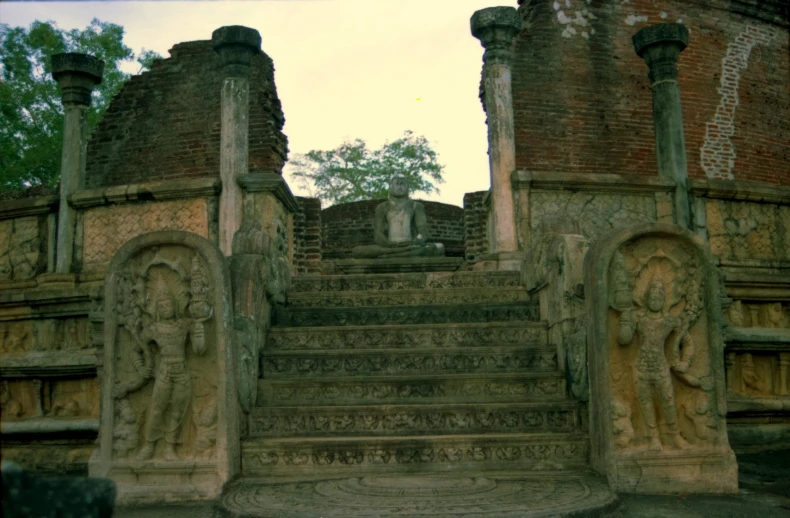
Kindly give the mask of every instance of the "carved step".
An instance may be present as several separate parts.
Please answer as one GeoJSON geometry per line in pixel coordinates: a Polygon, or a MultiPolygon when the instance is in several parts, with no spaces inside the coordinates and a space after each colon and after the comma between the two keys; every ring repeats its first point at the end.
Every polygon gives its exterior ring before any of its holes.
{"type": "Polygon", "coordinates": [[[493,378],[466,375],[388,377],[350,378],[297,379],[284,381],[276,380],[258,380],[258,406],[321,405],[439,403],[512,402],[558,400],[566,397],[565,379],[558,374],[501,374],[493,378]]]}
{"type": "Polygon", "coordinates": [[[475,472],[489,470],[555,470],[582,469],[586,467],[589,450],[587,438],[579,434],[487,434],[483,435],[445,435],[414,437],[378,437],[266,439],[260,438],[247,440],[242,443],[242,475],[247,476],[302,474],[316,475],[317,470],[335,473],[351,473],[384,472],[388,473],[445,471],[449,469],[475,472]]]}
{"type": "Polygon", "coordinates": [[[490,322],[481,323],[418,325],[353,326],[310,328],[274,328],[269,330],[264,351],[363,349],[372,349],[395,348],[401,349],[424,348],[472,347],[517,345],[526,346],[544,346],[547,342],[547,332],[544,322],[490,322]]]}
{"type": "Polygon", "coordinates": [[[386,350],[359,350],[266,352],[262,360],[264,379],[274,379],[286,377],[349,376],[416,375],[466,373],[489,374],[545,371],[554,372],[558,370],[556,349],[512,347],[503,347],[432,349],[386,350]]]}
{"type": "Polygon", "coordinates": [[[414,405],[307,407],[254,408],[249,419],[249,432],[252,437],[328,436],[388,435],[436,435],[480,433],[526,433],[571,432],[576,431],[579,423],[578,404],[569,401],[565,402],[539,403],[525,403],[458,405],[414,405]]]}
{"type": "Polygon", "coordinates": [[[278,306],[274,312],[273,325],[283,327],[370,325],[401,324],[415,324],[464,323],[518,321],[537,321],[539,317],[538,302],[474,305],[396,306],[337,308],[293,308],[278,306]]]}
{"type": "Polygon", "coordinates": [[[330,292],[345,291],[390,290],[439,289],[454,288],[476,288],[480,287],[493,288],[516,287],[520,286],[520,272],[502,271],[498,272],[443,272],[421,273],[376,274],[328,275],[302,275],[294,277],[291,288],[291,292],[330,292]]]}
{"type": "Polygon", "coordinates": [[[293,292],[288,294],[287,306],[293,308],[375,307],[384,306],[424,305],[447,304],[495,304],[511,302],[524,302],[529,300],[529,295],[523,287],[506,287],[494,288],[474,287],[476,288],[446,289],[420,289],[351,291],[293,292]]]}

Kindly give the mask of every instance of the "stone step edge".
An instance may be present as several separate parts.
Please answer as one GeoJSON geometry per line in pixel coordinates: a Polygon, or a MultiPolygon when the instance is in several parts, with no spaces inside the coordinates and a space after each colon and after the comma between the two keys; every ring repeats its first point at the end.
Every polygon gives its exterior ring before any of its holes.
{"type": "Polygon", "coordinates": [[[556,353],[556,348],[548,345],[536,345],[531,342],[526,345],[514,344],[479,346],[447,346],[427,348],[423,346],[411,348],[397,348],[333,349],[325,350],[307,349],[263,350],[261,359],[272,358],[300,358],[306,355],[317,358],[351,355],[356,356],[390,354],[396,356],[409,356],[421,354],[463,353],[468,354],[509,353],[525,352],[544,353],[552,354],[556,353]]]}
{"type": "Polygon", "coordinates": [[[482,278],[499,277],[520,279],[521,275],[520,271],[488,271],[460,270],[449,272],[416,272],[394,273],[348,274],[333,274],[329,275],[313,274],[302,274],[294,277],[294,281],[304,282],[319,281],[329,281],[327,282],[342,280],[352,281],[372,279],[383,280],[390,278],[394,280],[408,279],[433,278],[439,279],[440,278],[455,277],[482,278]]]}
{"type": "Polygon", "coordinates": [[[588,434],[576,432],[534,433],[521,433],[449,434],[409,436],[394,435],[340,436],[308,436],[286,437],[250,437],[242,440],[242,450],[263,446],[267,447],[286,446],[295,443],[299,446],[316,445],[350,445],[371,443],[396,445],[405,443],[436,442],[448,441],[459,442],[533,441],[537,443],[544,442],[588,442],[588,434]]]}
{"type": "Polygon", "coordinates": [[[489,328],[530,329],[547,330],[548,326],[547,321],[534,321],[510,322],[494,321],[496,322],[462,323],[455,323],[447,322],[431,324],[383,324],[336,326],[313,326],[291,327],[271,327],[267,333],[286,334],[301,334],[313,332],[321,334],[334,332],[369,331],[385,331],[402,332],[411,329],[417,331],[449,329],[447,330],[475,330],[482,327],[489,328]]]}
{"type": "Polygon", "coordinates": [[[392,412],[399,412],[411,410],[417,411],[474,409],[497,411],[504,411],[512,409],[559,410],[576,410],[580,408],[580,402],[570,399],[566,399],[559,401],[490,402],[454,403],[410,403],[347,405],[299,405],[270,407],[256,406],[251,409],[250,416],[257,415],[264,415],[268,412],[275,410],[279,413],[291,412],[296,413],[321,411],[332,412],[363,412],[377,410],[392,412]]]}
{"type": "Polygon", "coordinates": [[[478,287],[440,288],[406,289],[382,289],[358,290],[314,291],[291,291],[286,294],[287,306],[293,299],[310,298],[318,298],[325,299],[331,297],[341,299],[357,297],[365,297],[375,295],[389,296],[398,295],[406,296],[410,295],[443,293],[444,294],[461,294],[470,292],[477,293],[489,293],[498,294],[503,292],[524,294],[528,302],[531,299],[525,287],[521,286],[495,287],[490,287],[480,286],[478,287]]]}
{"type": "Polygon", "coordinates": [[[540,379],[553,379],[558,378],[565,379],[564,373],[559,370],[554,371],[530,372],[487,373],[483,375],[473,373],[413,375],[398,375],[388,376],[384,375],[354,376],[333,376],[305,379],[303,375],[292,378],[286,377],[279,377],[275,379],[258,379],[258,385],[269,383],[303,383],[310,382],[331,383],[363,383],[384,381],[389,382],[412,382],[439,381],[462,381],[466,380],[473,381],[517,381],[523,379],[531,380],[540,379]]]}

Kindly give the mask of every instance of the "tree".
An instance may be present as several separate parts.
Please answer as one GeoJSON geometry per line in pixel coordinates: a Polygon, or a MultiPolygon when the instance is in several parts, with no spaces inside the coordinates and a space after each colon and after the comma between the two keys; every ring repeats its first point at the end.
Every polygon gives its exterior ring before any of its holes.
{"type": "Polygon", "coordinates": [[[112,98],[131,75],[119,69],[122,64],[136,60],[142,70],[149,68],[152,62],[162,57],[152,51],[143,49],[138,56],[123,43],[124,30],[122,26],[94,19],[86,29],[62,30],[52,21],[36,21],[28,28],[0,24],[0,128],[0,190],[18,190],[37,185],[55,186],[60,172],[63,124],[63,111],[57,84],[51,76],[51,55],[64,52],[79,52],[91,54],[105,61],[102,83],[96,87],[88,116],[89,131],[94,128],[105,112],[112,98]]]}
{"type": "Polygon", "coordinates": [[[370,150],[363,140],[346,141],[333,150],[312,150],[305,154],[297,155],[288,163],[292,176],[302,185],[322,199],[331,203],[341,203],[386,197],[390,178],[395,174],[402,174],[407,178],[411,192],[421,192],[428,194],[439,191],[435,184],[441,184],[444,167],[437,160],[437,155],[424,136],[415,136],[412,131],[406,131],[403,137],[392,142],[387,142],[378,150],[370,150]]]}

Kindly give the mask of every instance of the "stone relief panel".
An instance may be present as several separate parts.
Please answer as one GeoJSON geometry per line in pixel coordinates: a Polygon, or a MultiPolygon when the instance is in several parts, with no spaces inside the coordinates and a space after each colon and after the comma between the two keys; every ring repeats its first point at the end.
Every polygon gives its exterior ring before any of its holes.
{"type": "Polygon", "coordinates": [[[67,380],[53,381],[49,386],[49,395],[48,408],[44,410],[49,415],[60,417],[84,417],[99,418],[99,383],[97,378],[89,379],[67,380]]]}
{"type": "Polygon", "coordinates": [[[115,401],[114,452],[117,458],[126,458],[138,461],[160,460],[177,461],[183,458],[203,458],[211,455],[206,428],[211,426],[211,407],[216,405],[217,377],[216,369],[217,349],[211,338],[214,324],[211,292],[213,286],[203,259],[189,248],[181,246],[150,247],[137,255],[116,275],[117,301],[116,307],[117,341],[114,353],[115,377],[112,393],[115,401]]]}
{"type": "Polygon", "coordinates": [[[790,260],[790,207],[756,203],[716,200],[707,200],[707,224],[711,252],[726,261],[733,262],[760,260],[790,260]]]}
{"type": "Polygon", "coordinates": [[[654,195],[646,196],[585,192],[553,191],[534,191],[530,193],[531,229],[535,232],[544,216],[554,215],[566,217],[578,222],[580,233],[592,241],[611,230],[643,222],[654,222],[657,218],[656,201],[654,195]]]}
{"type": "Polygon", "coordinates": [[[585,288],[590,292],[587,300],[591,402],[592,460],[595,468],[606,473],[613,489],[640,492],[737,492],[737,465],[727,439],[720,282],[713,260],[700,240],[687,230],[673,225],[649,224],[610,233],[592,247],[585,262],[585,288]]]}
{"type": "Polygon", "coordinates": [[[46,265],[46,258],[42,251],[42,241],[46,237],[41,235],[39,224],[39,218],[35,216],[25,217],[0,221],[0,281],[21,280],[27,280],[32,278],[46,265]]]}
{"type": "Polygon", "coordinates": [[[727,353],[727,370],[729,394],[733,396],[747,397],[768,398],[779,396],[786,396],[790,394],[790,383],[788,383],[788,369],[790,362],[790,353],[757,351],[753,352],[740,351],[727,353]]]}
{"type": "Polygon", "coordinates": [[[92,330],[87,318],[61,318],[57,319],[28,320],[5,322],[0,322],[0,351],[5,355],[17,355],[32,351],[43,351],[76,350],[91,347],[92,343],[92,330]]]}
{"type": "Polygon", "coordinates": [[[95,271],[104,267],[124,243],[137,236],[150,232],[161,230],[181,230],[197,234],[203,237],[208,237],[208,217],[206,199],[191,199],[115,206],[92,209],[85,213],[84,224],[84,270],[95,271]]]}
{"type": "Polygon", "coordinates": [[[41,382],[36,380],[4,380],[0,382],[0,415],[3,421],[8,421],[41,416],[43,412],[41,406],[40,400],[41,388],[41,382]]]}
{"type": "Polygon", "coordinates": [[[739,300],[735,300],[726,311],[727,321],[734,327],[772,328],[779,329],[785,329],[790,328],[790,314],[788,311],[788,307],[780,302],[764,303],[746,302],[739,300]]]}

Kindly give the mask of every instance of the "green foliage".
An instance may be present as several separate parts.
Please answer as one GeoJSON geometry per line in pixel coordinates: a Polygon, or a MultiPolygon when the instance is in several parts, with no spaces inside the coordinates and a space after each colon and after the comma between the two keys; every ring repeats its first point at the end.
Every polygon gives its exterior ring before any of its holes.
{"type": "MultiPolygon", "coordinates": [[[[106,62],[102,83],[96,87],[88,116],[89,132],[93,129],[102,117],[112,98],[130,76],[119,68],[124,63],[133,61],[136,57],[133,51],[123,43],[124,27],[94,19],[85,30],[62,30],[52,21],[36,21],[28,28],[0,24],[0,137],[0,190],[18,190],[37,185],[55,185],[59,178],[63,127],[63,112],[58,87],[51,75],[51,55],[64,52],[78,52],[91,54],[106,62]]],[[[141,72],[161,57],[154,52],[143,49],[137,59],[141,72]]]]}
{"type": "Polygon", "coordinates": [[[315,195],[331,204],[387,197],[390,178],[397,173],[407,178],[411,193],[421,192],[427,194],[440,191],[435,185],[445,182],[442,177],[444,168],[437,160],[437,155],[424,136],[416,136],[410,131],[406,131],[403,137],[392,142],[387,142],[378,150],[370,150],[362,139],[344,143],[332,150],[313,150],[293,158],[288,164],[294,178],[309,190],[313,186],[315,195]]]}

